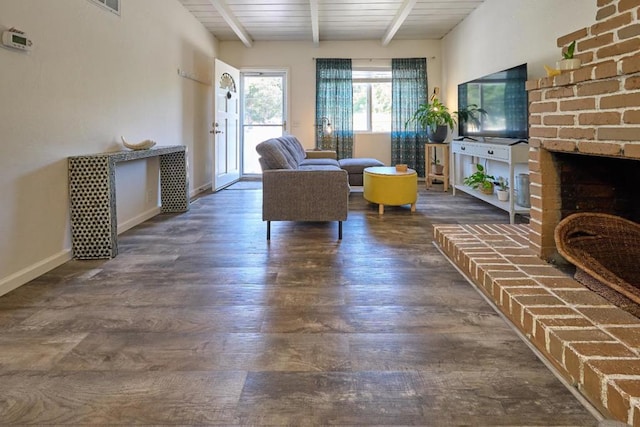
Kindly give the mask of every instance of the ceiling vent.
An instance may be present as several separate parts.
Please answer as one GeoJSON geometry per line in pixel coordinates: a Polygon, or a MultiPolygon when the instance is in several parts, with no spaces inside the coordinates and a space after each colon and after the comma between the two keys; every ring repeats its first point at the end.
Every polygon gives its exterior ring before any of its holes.
{"type": "Polygon", "coordinates": [[[93,3],[98,5],[115,14],[120,15],[120,0],[89,0],[93,3]]]}

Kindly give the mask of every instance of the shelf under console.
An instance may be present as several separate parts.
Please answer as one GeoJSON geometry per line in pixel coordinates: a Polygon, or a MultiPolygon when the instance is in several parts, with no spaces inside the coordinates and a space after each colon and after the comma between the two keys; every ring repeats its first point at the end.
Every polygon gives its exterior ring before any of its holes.
{"type": "Polygon", "coordinates": [[[511,225],[515,219],[515,214],[529,214],[530,208],[516,205],[514,187],[515,165],[528,164],[529,146],[526,142],[518,141],[475,142],[465,141],[455,141],[451,142],[452,163],[451,161],[453,194],[455,196],[457,190],[462,191],[508,212],[511,225]],[[506,164],[509,171],[509,199],[505,202],[498,200],[497,195],[486,195],[463,184],[462,157],[490,160],[506,164]]]}

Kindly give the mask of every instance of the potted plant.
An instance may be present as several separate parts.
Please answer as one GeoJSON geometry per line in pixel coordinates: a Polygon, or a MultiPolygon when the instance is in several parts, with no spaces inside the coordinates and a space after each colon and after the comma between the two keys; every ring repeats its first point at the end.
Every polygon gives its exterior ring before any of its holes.
{"type": "Polygon", "coordinates": [[[485,194],[489,195],[493,194],[494,190],[494,183],[495,177],[487,174],[484,167],[479,164],[475,164],[476,168],[476,172],[471,175],[463,179],[464,184],[472,188],[480,191],[485,194]]]}
{"type": "Polygon", "coordinates": [[[447,136],[449,127],[452,131],[457,123],[453,115],[445,105],[440,102],[437,98],[433,98],[430,102],[420,104],[413,116],[407,121],[407,125],[412,122],[416,122],[420,126],[427,131],[427,135],[430,141],[438,143],[444,142],[447,136]]]}
{"type": "Polygon", "coordinates": [[[556,67],[560,70],[564,71],[569,70],[574,70],[580,68],[581,64],[581,60],[578,58],[574,58],[575,47],[577,42],[574,40],[566,49],[562,54],[563,59],[557,62],[556,67]]]}
{"type": "Polygon", "coordinates": [[[434,174],[438,175],[442,175],[443,173],[444,167],[440,162],[440,160],[436,158],[435,160],[434,158],[433,166],[434,174]]]}
{"type": "Polygon", "coordinates": [[[503,177],[499,177],[497,181],[494,183],[497,187],[496,193],[499,200],[504,202],[508,201],[509,196],[509,192],[508,181],[507,179],[503,177]]]}

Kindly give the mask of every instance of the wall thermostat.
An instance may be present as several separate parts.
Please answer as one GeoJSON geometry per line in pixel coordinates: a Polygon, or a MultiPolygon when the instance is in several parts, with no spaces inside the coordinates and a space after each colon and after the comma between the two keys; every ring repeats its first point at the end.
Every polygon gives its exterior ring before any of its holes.
{"type": "Polygon", "coordinates": [[[18,49],[26,51],[30,51],[33,43],[23,32],[13,29],[3,31],[2,36],[2,41],[3,45],[11,48],[18,49]]]}

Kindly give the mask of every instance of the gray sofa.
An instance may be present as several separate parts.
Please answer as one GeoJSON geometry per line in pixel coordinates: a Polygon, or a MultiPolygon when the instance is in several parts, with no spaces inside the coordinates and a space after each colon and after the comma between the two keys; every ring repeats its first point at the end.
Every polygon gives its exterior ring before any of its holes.
{"type": "Polygon", "coordinates": [[[301,143],[292,135],[265,140],[256,146],[256,150],[260,156],[259,160],[263,171],[263,221],[267,221],[267,239],[270,240],[270,221],[338,221],[339,227],[338,237],[342,240],[342,221],[347,220],[348,210],[349,184],[347,171],[340,168],[338,161],[333,158],[309,158],[301,143]]]}

